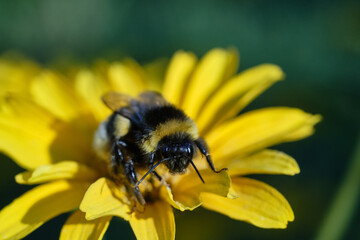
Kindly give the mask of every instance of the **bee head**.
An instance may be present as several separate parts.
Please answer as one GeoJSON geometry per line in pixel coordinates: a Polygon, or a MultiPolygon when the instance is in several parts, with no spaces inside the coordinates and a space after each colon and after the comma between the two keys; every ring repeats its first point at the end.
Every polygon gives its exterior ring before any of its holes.
{"type": "Polygon", "coordinates": [[[166,166],[172,174],[183,173],[185,172],[189,164],[193,157],[194,153],[194,144],[192,140],[188,136],[184,134],[173,134],[163,138],[158,145],[157,152],[159,156],[163,159],[167,158],[168,160],[164,162],[166,166]]]}

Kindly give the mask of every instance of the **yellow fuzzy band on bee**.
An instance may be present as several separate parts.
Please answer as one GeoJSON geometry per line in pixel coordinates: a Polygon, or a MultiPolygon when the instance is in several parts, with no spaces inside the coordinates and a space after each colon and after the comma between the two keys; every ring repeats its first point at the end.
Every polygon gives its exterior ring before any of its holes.
{"type": "Polygon", "coordinates": [[[114,122],[114,134],[119,138],[124,136],[129,132],[130,126],[130,120],[120,115],[116,115],[114,122]]]}
{"type": "Polygon", "coordinates": [[[190,119],[183,121],[177,119],[173,119],[161,124],[150,134],[150,138],[149,138],[143,142],[142,147],[144,151],[149,153],[155,151],[156,148],[160,140],[166,136],[176,133],[185,133],[189,134],[192,139],[195,140],[199,138],[198,131],[196,124],[190,119]]]}

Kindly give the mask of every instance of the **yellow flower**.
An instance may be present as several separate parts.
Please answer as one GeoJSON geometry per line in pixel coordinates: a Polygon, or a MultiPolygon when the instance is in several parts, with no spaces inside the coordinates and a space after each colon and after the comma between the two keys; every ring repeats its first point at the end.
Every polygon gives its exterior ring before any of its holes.
{"type": "Polygon", "coordinates": [[[0,83],[2,91],[0,110],[0,149],[26,170],[14,177],[19,184],[41,184],[18,198],[0,212],[0,239],[17,239],[25,237],[48,220],[62,213],[74,210],[62,228],[60,239],[102,239],[112,217],[117,216],[129,221],[137,239],[175,239],[175,223],[172,207],[182,211],[195,209],[200,206],[255,225],[264,228],[285,228],[288,222],[294,220],[294,214],[286,199],[276,190],[267,184],[243,176],[249,174],[280,174],[293,175],[299,173],[299,168],[295,160],[284,153],[266,148],[275,144],[302,139],[312,134],[314,125],[320,120],[320,116],[306,113],[301,110],[287,107],[275,107],[251,111],[238,116],[236,115],[255,98],[274,83],[283,79],[284,74],[277,65],[263,64],[237,74],[238,56],[235,50],[212,49],[199,62],[192,53],[181,51],[175,53],[168,66],[163,83],[156,73],[156,66],[141,67],[131,59],[115,63],[100,62],[94,69],[79,69],[64,75],[32,65],[25,68],[24,64],[0,60],[0,83]],[[149,196],[144,209],[136,208],[130,194],[124,185],[112,179],[107,169],[107,163],[99,159],[92,148],[93,135],[97,128],[111,113],[100,100],[102,95],[111,90],[135,96],[148,89],[161,91],[167,100],[185,111],[196,123],[200,134],[208,144],[216,169],[229,168],[221,173],[213,173],[200,157],[195,161],[205,181],[204,185],[194,171],[189,169],[184,175],[172,175],[162,172],[166,184],[150,176],[141,184],[141,191],[149,196]]]}

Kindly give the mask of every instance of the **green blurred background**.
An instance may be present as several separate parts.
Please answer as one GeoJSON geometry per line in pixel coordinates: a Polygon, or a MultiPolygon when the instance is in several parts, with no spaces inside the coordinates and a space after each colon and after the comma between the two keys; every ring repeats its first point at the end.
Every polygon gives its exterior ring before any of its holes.
{"type": "MultiPolygon", "coordinates": [[[[241,1],[232,0],[220,1],[209,0],[175,1],[58,0],[37,1],[0,0],[0,54],[15,50],[45,65],[54,64],[55,59],[68,59],[90,63],[100,57],[108,59],[119,59],[124,56],[131,56],[142,64],[161,57],[169,57],[178,49],[193,51],[200,56],[213,47],[224,47],[235,46],[241,53],[240,70],[265,62],[281,65],[287,76],[286,81],[278,83],[253,102],[246,110],[270,106],[288,106],[301,108],[308,112],[323,114],[323,120],[317,127],[315,135],[299,142],[285,144],[273,147],[291,155],[299,162],[302,173],[294,177],[282,176],[253,176],[275,186],[289,201],[295,213],[295,222],[289,224],[287,230],[269,230],[259,229],[246,223],[236,221],[219,214],[200,209],[183,213],[176,211],[176,239],[314,239],[327,216],[330,207],[349,168],[356,148],[356,141],[360,135],[360,1],[341,1],[289,1],[281,0],[269,1],[263,0],[241,1]]],[[[13,176],[22,170],[6,157],[0,156],[0,207],[5,206],[30,187],[16,185],[13,176]]],[[[25,239],[57,239],[61,226],[68,215],[63,215],[46,224],[25,239]]],[[[111,223],[105,239],[134,239],[133,234],[127,222],[118,219],[111,223]]],[[[360,203],[351,208],[352,215],[341,239],[360,239],[360,203]]],[[[354,189],[360,189],[357,177],[351,183],[354,189]]]]}

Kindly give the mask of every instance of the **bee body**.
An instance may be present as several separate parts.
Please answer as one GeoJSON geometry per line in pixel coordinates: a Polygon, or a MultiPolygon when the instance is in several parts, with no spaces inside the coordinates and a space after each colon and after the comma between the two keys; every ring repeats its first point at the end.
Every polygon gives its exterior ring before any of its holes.
{"type": "Polygon", "coordinates": [[[153,92],[144,92],[137,98],[132,98],[128,96],[112,92],[102,98],[106,105],[111,108],[114,112],[108,119],[100,125],[94,139],[94,148],[98,154],[104,158],[110,159],[110,165],[112,174],[116,176],[124,177],[132,188],[138,202],[144,205],[145,201],[140,192],[138,186],[143,179],[150,173],[154,174],[161,181],[161,177],[154,169],[163,162],[172,174],[180,174],[185,172],[189,164],[193,165],[201,180],[203,181],[192,160],[198,149],[206,158],[212,170],[216,172],[209,155],[205,141],[199,137],[196,125],[184,112],[167,102],[160,94],[153,92]],[[148,172],[138,181],[135,169],[148,169],[148,172]]]}

